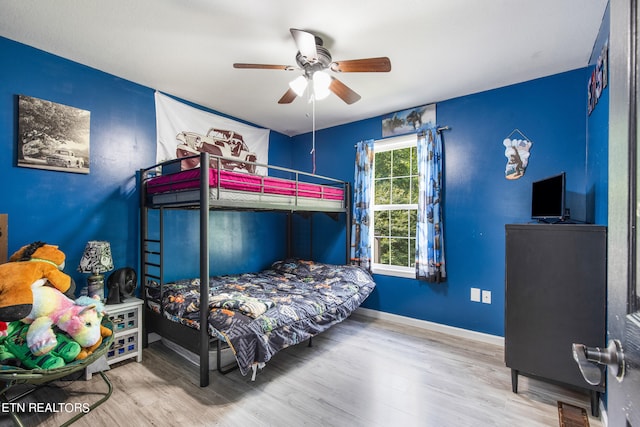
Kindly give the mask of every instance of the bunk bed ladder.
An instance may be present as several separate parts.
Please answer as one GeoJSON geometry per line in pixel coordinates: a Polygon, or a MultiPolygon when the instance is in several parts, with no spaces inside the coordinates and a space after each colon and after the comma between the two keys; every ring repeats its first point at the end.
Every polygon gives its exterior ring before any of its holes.
{"type": "MultiPolygon", "coordinates": [[[[146,285],[146,278],[155,279],[161,287],[164,284],[162,243],[163,239],[163,226],[164,208],[160,208],[159,210],[160,233],[160,237],[156,239],[149,238],[148,233],[148,227],[145,227],[145,235],[142,240],[143,244],[142,251],[143,277],[146,285]]],[[[144,214],[147,216],[148,212],[144,214]]]]}
{"type": "MultiPolygon", "coordinates": [[[[140,234],[141,238],[140,255],[140,267],[141,275],[140,280],[141,298],[146,301],[146,286],[149,279],[156,280],[161,288],[163,284],[162,249],[163,211],[162,207],[159,212],[160,230],[160,236],[157,240],[149,238],[149,208],[146,201],[146,188],[144,187],[147,178],[148,170],[141,170],[139,178],[143,186],[140,192],[140,234]]],[[[146,319],[144,314],[145,310],[142,310],[143,317],[141,326],[145,329],[145,333],[143,333],[143,347],[148,347],[148,333],[146,333],[146,319]]]]}
{"type": "MultiPolygon", "coordinates": [[[[149,279],[157,281],[161,289],[163,284],[162,261],[162,244],[161,239],[150,239],[147,237],[143,237],[141,251],[142,251],[141,258],[142,269],[141,282],[141,292],[146,293],[145,287],[149,279]],[[154,272],[149,271],[154,269],[154,272]]],[[[148,347],[148,333],[146,333],[146,325],[144,325],[145,329],[145,333],[143,335],[143,346],[148,347]]],[[[146,294],[143,298],[146,304],[146,294]]]]}

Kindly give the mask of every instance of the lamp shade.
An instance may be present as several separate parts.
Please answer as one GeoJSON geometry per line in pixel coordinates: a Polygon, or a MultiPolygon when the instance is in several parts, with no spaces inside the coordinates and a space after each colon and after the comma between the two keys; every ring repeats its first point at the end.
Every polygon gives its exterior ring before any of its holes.
{"type": "Polygon", "coordinates": [[[308,79],[304,76],[298,76],[298,77],[289,83],[290,88],[299,96],[303,95],[308,83],[307,80],[308,79]]]}
{"type": "Polygon", "coordinates": [[[106,241],[89,241],[86,246],[78,268],[78,272],[100,274],[114,269],[111,252],[110,243],[106,241]]]}
{"type": "Polygon", "coordinates": [[[329,96],[330,92],[331,77],[326,73],[321,70],[317,71],[313,74],[313,81],[314,95],[316,100],[321,100],[326,98],[329,96]]]}

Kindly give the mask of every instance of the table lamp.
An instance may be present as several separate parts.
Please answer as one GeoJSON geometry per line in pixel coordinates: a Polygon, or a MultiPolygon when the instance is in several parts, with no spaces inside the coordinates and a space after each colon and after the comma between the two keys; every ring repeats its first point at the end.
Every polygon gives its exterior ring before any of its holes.
{"type": "Polygon", "coordinates": [[[101,301],[104,301],[104,277],[103,273],[114,269],[111,253],[110,243],[106,241],[89,241],[86,246],[78,268],[78,272],[91,273],[87,280],[87,296],[92,297],[98,295],[101,301]]]}

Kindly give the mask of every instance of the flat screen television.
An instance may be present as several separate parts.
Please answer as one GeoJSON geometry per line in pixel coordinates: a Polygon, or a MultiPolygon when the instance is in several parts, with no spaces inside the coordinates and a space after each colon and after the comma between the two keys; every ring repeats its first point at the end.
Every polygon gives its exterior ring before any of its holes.
{"type": "Polygon", "coordinates": [[[566,219],[565,212],[566,172],[561,173],[532,183],[531,214],[532,219],[542,222],[562,221],[566,219]]]}

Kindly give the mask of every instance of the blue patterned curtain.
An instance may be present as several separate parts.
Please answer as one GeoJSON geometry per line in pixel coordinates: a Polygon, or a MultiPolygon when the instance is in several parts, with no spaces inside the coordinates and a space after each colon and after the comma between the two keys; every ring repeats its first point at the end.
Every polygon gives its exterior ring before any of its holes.
{"type": "Polygon", "coordinates": [[[420,132],[418,136],[417,150],[419,183],[418,210],[418,220],[416,236],[416,275],[418,279],[438,283],[446,280],[446,274],[444,250],[444,227],[442,219],[442,208],[441,204],[443,184],[442,177],[442,143],[440,134],[437,132],[437,128],[433,127],[420,132]]]}
{"type": "Polygon", "coordinates": [[[354,184],[352,226],[351,259],[352,264],[359,265],[364,267],[370,270],[371,264],[371,245],[369,236],[370,196],[372,181],[374,144],[374,140],[360,141],[356,146],[356,154],[354,184]]]}

